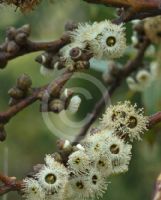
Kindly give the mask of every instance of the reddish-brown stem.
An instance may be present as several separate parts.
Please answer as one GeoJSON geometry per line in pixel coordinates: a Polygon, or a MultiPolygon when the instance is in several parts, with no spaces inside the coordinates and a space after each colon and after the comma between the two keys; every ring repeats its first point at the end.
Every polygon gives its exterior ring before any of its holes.
{"type": "Polygon", "coordinates": [[[157,0],[83,0],[89,3],[91,3],[102,4],[106,6],[110,6],[118,8],[124,8],[124,9],[120,16],[117,20],[114,21],[117,23],[126,22],[135,19],[142,19],[148,17],[155,16],[161,14],[161,8],[160,10],[161,4],[161,2],[157,0]]]}
{"type": "Polygon", "coordinates": [[[148,10],[159,9],[160,3],[158,0],[83,0],[90,3],[103,4],[107,6],[120,7],[125,7],[123,8],[131,7],[135,10],[141,10],[139,11],[148,10]]]}
{"type": "Polygon", "coordinates": [[[0,196],[1,196],[11,191],[18,191],[22,188],[23,182],[21,181],[17,181],[15,177],[11,177],[5,176],[2,174],[0,174],[0,183],[1,181],[3,185],[1,186],[0,187],[0,196]]]}
{"type": "Polygon", "coordinates": [[[65,45],[69,43],[70,41],[70,37],[68,35],[64,35],[59,39],[54,41],[48,42],[34,42],[30,40],[27,40],[25,44],[22,46],[21,47],[17,53],[17,51],[9,52],[4,51],[0,51],[0,65],[1,63],[2,62],[8,62],[8,61],[23,55],[34,52],[41,51],[52,51],[54,55],[54,53],[55,53],[65,45]]]}
{"type": "Polygon", "coordinates": [[[157,113],[151,116],[149,120],[150,121],[149,126],[151,127],[156,124],[160,122],[161,122],[161,112],[157,112],[157,113]]]}
{"type": "MultiPolygon", "coordinates": [[[[0,112],[0,123],[1,123],[5,124],[9,122],[10,119],[25,108],[27,107],[36,101],[40,99],[41,99],[40,94],[46,90],[47,86],[42,86],[44,87],[37,88],[33,90],[32,94],[24,99],[23,99],[18,103],[15,105],[11,106],[8,110],[4,112],[0,112]]],[[[72,73],[70,73],[66,72],[55,80],[54,82],[57,88],[57,89],[54,90],[60,91],[62,88],[62,87],[69,79],[72,75],[72,73]]]]}

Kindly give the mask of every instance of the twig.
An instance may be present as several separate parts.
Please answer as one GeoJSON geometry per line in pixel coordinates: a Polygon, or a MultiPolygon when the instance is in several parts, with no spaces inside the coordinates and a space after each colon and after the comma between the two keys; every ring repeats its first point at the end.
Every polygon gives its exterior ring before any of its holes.
{"type": "Polygon", "coordinates": [[[62,47],[70,42],[70,38],[68,34],[65,34],[57,40],[49,42],[34,42],[29,39],[28,38],[30,34],[30,27],[29,25],[25,25],[16,30],[14,27],[10,27],[7,31],[6,35],[6,39],[4,43],[0,45],[0,67],[1,69],[5,68],[8,62],[9,61],[20,56],[34,52],[41,51],[48,51],[53,53],[54,54],[58,52],[62,47]]]}
{"type": "Polygon", "coordinates": [[[0,174],[0,182],[4,183],[2,184],[4,185],[0,186],[0,196],[1,196],[11,191],[18,191],[22,188],[23,184],[23,182],[21,181],[17,181],[15,177],[11,177],[5,176],[2,174],[0,174]]]}
{"type": "Polygon", "coordinates": [[[161,112],[157,112],[157,113],[151,116],[149,122],[150,120],[149,127],[151,127],[160,122],[161,122],[161,112]]]}
{"type": "Polygon", "coordinates": [[[149,1],[141,0],[83,0],[89,3],[102,4],[106,6],[110,6],[118,8],[124,8],[124,9],[121,13],[120,17],[115,21],[116,23],[127,22],[134,19],[142,19],[148,17],[159,15],[161,14],[161,8],[160,10],[161,2],[157,0],[147,0],[149,1]]]}
{"type": "MultiPolygon", "coordinates": [[[[43,87],[33,89],[33,93],[24,99],[23,99],[18,103],[15,105],[11,106],[8,110],[4,112],[0,112],[0,123],[4,124],[8,123],[10,119],[16,115],[18,113],[33,103],[38,100],[41,100],[41,95],[46,89],[48,85],[44,86],[41,86],[43,87]]],[[[61,90],[63,85],[67,82],[72,75],[72,73],[66,72],[55,80],[54,83],[56,86],[58,88],[54,90],[60,91],[61,90]]]]}
{"type": "Polygon", "coordinates": [[[140,11],[150,10],[159,9],[160,5],[160,2],[157,0],[146,0],[148,1],[142,0],[83,0],[90,3],[103,4],[107,6],[120,7],[124,7],[126,8],[131,7],[135,10],[140,11]]]}

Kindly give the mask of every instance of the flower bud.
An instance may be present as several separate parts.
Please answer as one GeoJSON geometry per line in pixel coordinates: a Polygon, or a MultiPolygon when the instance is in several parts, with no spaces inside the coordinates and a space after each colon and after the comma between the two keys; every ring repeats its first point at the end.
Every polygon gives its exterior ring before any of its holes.
{"type": "Polygon", "coordinates": [[[63,92],[60,97],[60,99],[64,101],[71,97],[73,94],[73,90],[66,88],[63,92]]]}
{"type": "Polygon", "coordinates": [[[60,92],[60,87],[54,82],[50,84],[48,88],[48,93],[53,97],[58,97],[60,92]]]}
{"type": "Polygon", "coordinates": [[[24,92],[20,89],[16,87],[11,88],[8,92],[9,96],[15,99],[20,99],[24,96],[24,92]]]}
{"type": "Polygon", "coordinates": [[[74,47],[76,48],[72,48],[69,53],[69,54],[73,60],[77,60],[81,57],[82,53],[81,49],[78,47],[74,47]]]}
{"type": "Polygon", "coordinates": [[[31,87],[32,83],[32,82],[31,78],[27,75],[26,74],[22,74],[17,80],[17,85],[19,89],[26,90],[31,87]]]}
{"type": "Polygon", "coordinates": [[[90,65],[89,61],[78,61],[76,64],[76,68],[80,70],[83,69],[87,69],[91,66],[90,65]]]}
{"type": "Polygon", "coordinates": [[[14,98],[10,98],[8,105],[11,106],[16,105],[17,104],[19,100],[14,98]]]}
{"type": "Polygon", "coordinates": [[[70,141],[66,140],[63,140],[61,139],[57,141],[57,146],[60,151],[64,153],[68,153],[69,151],[69,153],[73,151],[73,147],[70,141]]]}
{"type": "Polygon", "coordinates": [[[61,155],[57,152],[56,152],[52,154],[52,156],[54,159],[56,161],[60,163],[62,163],[62,159],[61,155]]]}
{"type": "Polygon", "coordinates": [[[6,35],[9,40],[14,40],[16,33],[16,29],[13,27],[9,27],[6,32],[6,35]]]}
{"type": "Polygon", "coordinates": [[[9,41],[7,45],[6,50],[8,53],[17,53],[19,50],[19,46],[13,41],[9,41]]]}
{"type": "Polygon", "coordinates": [[[21,45],[25,44],[27,40],[27,36],[26,33],[18,33],[15,38],[16,43],[20,45],[21,45]]]}
{"type": "Polygon", "coordinates": [[[53,65],[55,65],[51,62],[53,62],[53,55],[49,53],[46,52],[36,57],[35,61],[41,64],[48,69],[53,69],[53,65]]]}
{"type": "Polygon", "coordinates": [[[28,37],[30,35],[31,29],[30,25],[28,24],[23,25],[20,29],[19,27],[18,32],[22,32],[26,34],[28,37]]]}
{"type": "Polygon", "coordinates": [[[49,103],[49,107],[50,111],[57,113],[61,112],[64,108],[64,102],[59,99],[55,99],[53,100],[49,103]]]}

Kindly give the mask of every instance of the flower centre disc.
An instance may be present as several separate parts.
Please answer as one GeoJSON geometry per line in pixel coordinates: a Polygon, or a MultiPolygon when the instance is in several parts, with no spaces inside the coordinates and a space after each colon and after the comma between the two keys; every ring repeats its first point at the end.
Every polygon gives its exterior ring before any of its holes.
{"type": "Polygon", "coordinates": [[[53,174],[49,174],[45,177],[45,181],[49,184],[54,184],[56,181],[56,176],[53,174]]]}
{"type": "Polygon", "coordinates": [[[128,126],[130,128],[135,128],[137,125],[137,119],[135,117],[131,116],[129,119],[128,126]]]}
{"type": "Polygon", "coordinates": [[[110,149],[111,153],[116,154],[120,153],[119,152],[119,148],[118,145],[114,144],[112,145],[111,145],[110,149]]]}
{"type": "Polygon", "coordinates": [[[106,41],[107,46],[110,46],[111,47],[115,45],[116,41],[115,37],[111,36],[107,38],[106,41]]]}
{"type": "Polygon", "coordinates": [[[84,187],[83,183],[80,181],[81,182],[77,182],[76,185],[79,189],[83,189],[84,187]]]}

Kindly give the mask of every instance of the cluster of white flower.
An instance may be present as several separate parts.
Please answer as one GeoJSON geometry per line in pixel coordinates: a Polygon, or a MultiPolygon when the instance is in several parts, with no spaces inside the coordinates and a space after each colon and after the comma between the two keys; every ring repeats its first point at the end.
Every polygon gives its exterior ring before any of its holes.
{"type": "Polygon", "coordinates": [[[71,32],[70,33],[72,42],[61,49],[59,53],[60,53],[61,57],[65,59],[66,61],[66,65],[71,65],[73,64],[75,60],[79,59],[83,51],[84,52],[90,52],[93,56],[93,57],[101,59],[106,59],[111,58],[109,59],[117,58],[121,57],[125,51],[126,45],[125,29],[123,26],[123,24],[117,25],[108,20],[104,20],[106,21],[96,22],[92,23],[94,24],[87,23],[83,24],[78,24],[78,28],[71,32]]]}
{"type": "Polygon", "coordinates": [[[52,55],[52,53],[46,52],[41,55],[37,57],[37,62],[41,63],[40,73],[43,75],[53,75],[54,70],[58,70],[66,67],[69,71],[73,71],[79,69],[85,69],[89,67],[89,61],[91,58],[104,59],[111,59],[118,58],[122,56],[126,48],[126,41],[125,28],[122,24],[118,25],[113,23],[109,20],[104,21],[91,23],[78,24],[78,27],[72,31],[67,31],[71,39],[71,43],[66,45],[60,49],[56,55],[52,55]]]}
{"type": "Polygon", "coordinates": [[[144,69],[144,68],[139,70],[134,76],[134,77],[132,76],[128,77],[127,80],[128,87],[133,91],[138,91],[142,92],[143,91],[151,85],[153,81],[155,81],[157,79],[159,72],[159,64],[156,62],[152,62],[149,67],[149,69],[144,69]]]}
{"type": "MultiPolygon", "coordinates": [[[[69,155],[68,160],[65,166],[57,161],[51,156],[47,155],[45,159],[45,164],[35,176],[35,179],[31,178],[26,178],[24,181],[24,196],[26,200],[71,200],[82,200],[100,198],[102,197],[108,186],[108,176],[115,174],[123,173],[128,170],[128,166],[131,159],[131,153],[132,145],[129,143],[135,139],[140,139],[140,134],[147,129],[147,118],[143,116],[143,111],[136,108],[136,105],[132,106],[127,100],[126,102],[117,104],[117,105],[109,107],[101,120],[101,125],[94,133],[87,136],[82,143],[73,148],[73,152],[69,155]]],[[[67,141],[64,144],[64,148],[69,148],[71,142],[67,141]]]]}
{"type": "Polygon", "coordinates": [[[108,129],[114,130],[114,133],[121,138],[126,138],[124,139],[132,141],[135,139],[141,140],[140,134],[145,132],[147,129],[147,125],[148,121],[146,117],[143,116],[143,109],[137,109],[137,105],[130,105],[132,104],[128,101],[126,101],[123,103],[119,102],[118,104],[113,106],[109,106],[106,111],[101,120],[102,127],[105,129],[107,128],[108,129]]]}

